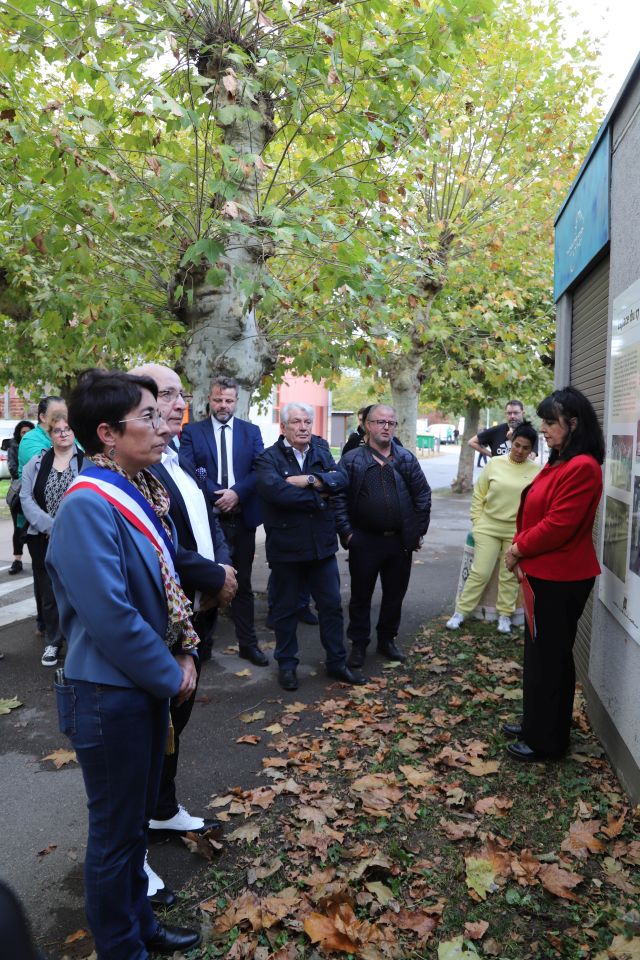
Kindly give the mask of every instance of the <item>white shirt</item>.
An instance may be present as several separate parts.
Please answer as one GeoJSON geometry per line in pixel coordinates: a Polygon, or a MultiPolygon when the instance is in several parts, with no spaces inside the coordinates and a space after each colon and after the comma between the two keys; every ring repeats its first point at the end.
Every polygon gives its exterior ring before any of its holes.
{"type": "MultiPolygon", "coordinates": [[[[188,515],[195,539],[198,553],[205,558],[215,562],[215,553],[209,523],[208,509],[204,495],[193,478],[180,467],[178,453],[168,446],[166,450],[162,455],[161,462],[176,484],[184,500],[188,515]]],[[[201,595],[200,591],[196,591],[194,602],[194,611],[199,608],[201,595]]]]}
{"type": "Polygon", "coordinates": [[[231,489],[235,483],[235,478],[233,466],[233,431],[234,417],[231,417],[226,425],[221,423],[212,416],[211,417],[216,445],[218,465],[218,470],[217,483],[222,484],[222,466],[221,447],[222,437],[224,437],[226,443],[227,457],[227,463],[228,485],[227,489],[231,489]],[[225,425],[227,429],[222,430],[225,425]]]}
{"type": "Polygon", "coordinates": [[[288,440],[284,437],[284,445],[287,447],[291,447],[298,463],[301,471],[303,471],[304,467],[304,461],[307,454],[310,448],[310,444],[308,444],[304,451],[301,451],[297,448],[290,444],[288,440]]]}

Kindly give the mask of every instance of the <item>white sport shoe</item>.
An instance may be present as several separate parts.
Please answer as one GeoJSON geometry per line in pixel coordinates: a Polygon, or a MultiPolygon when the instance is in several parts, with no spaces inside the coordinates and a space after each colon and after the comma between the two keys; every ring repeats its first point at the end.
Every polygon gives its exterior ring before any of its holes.
{"type": "Polygon", "coordinates": [[[56,666],[58,659],[58,648],[52,645],[47,645],[43,653],[41,660],[41,664],[46,667],[51,667],[56,666]]]}
{"type": "Polygon", "coordinates": [[[149,819],[149,829],[154,830],[171,830],[179,832],[197,831],[202,830],[205,825],[204,819],[199,817],[191,816],[182,805],[179,805],[178,811],[173,817],[166,820],[149,819]]]}
{"type": "Polygon", "coordinates": [[[463,614],[455,611],[451,618],[446,622],[446,628],[451,630],[455,630],[459,629],[460,625],[464,622],[465,618],[463,614]]]}
{"type": "Polygon", "coordinates": [[[509,616],[504,615],[500,615],[497,628],[498,632],[505,634],[509,634],[511,631],[511,620],[509,616]]]}
{"type": "Polygon", "coordinates": [[[149,865],[147,857],[147,852],[145,852],[144,869],[148,879],[148,889],[147,896],[150,897],[154,896],[158,891],[164,889],[165,885],[162,879],[149,865]]]}

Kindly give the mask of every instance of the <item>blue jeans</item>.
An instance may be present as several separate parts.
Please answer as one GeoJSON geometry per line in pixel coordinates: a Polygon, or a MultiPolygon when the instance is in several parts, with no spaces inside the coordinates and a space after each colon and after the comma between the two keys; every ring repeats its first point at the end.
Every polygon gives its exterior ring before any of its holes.
{"type": "Polygon", "coordinates": [[[146,960],[148,953],[145,943],[155,934],[158,925],[147,897],[148,884],[144,869],[147,822],[155,806],[168,730],[168,701],[158,699],[139,688],[122,688],[69,679],[65,685],[55,684],[60,728],[71,740],[83,773],[89,814],[89,829],[85,862],[85,908],[99,960],[146,960]]]}
{"type": "Polygon", "coordinates": [[[323,559],[303,562],[271,562],[271,586],[273,599],[272,616],[276,641],[274,656],[281,670],[295,670],[299,662],[297,632],[299,601],[302,590],[307,586],[316,604],[319,622],[320,639],[326,652],[326,667],[332,669],[345,663],[344,629],[340,590],[340,579],[337,561],[335,555],[323,559]]]}

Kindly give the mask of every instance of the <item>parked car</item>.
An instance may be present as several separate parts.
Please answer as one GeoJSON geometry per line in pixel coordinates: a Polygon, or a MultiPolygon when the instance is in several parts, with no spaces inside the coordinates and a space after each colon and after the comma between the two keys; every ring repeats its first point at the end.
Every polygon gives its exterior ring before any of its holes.
{"type": "Polygon", "coordinates": [[[8,466],[7,457],[7,451],[16,426],[20,420],[6,420],[2,419],[0,422],[0,479],[5,479],[10,477],[8,466]]]}

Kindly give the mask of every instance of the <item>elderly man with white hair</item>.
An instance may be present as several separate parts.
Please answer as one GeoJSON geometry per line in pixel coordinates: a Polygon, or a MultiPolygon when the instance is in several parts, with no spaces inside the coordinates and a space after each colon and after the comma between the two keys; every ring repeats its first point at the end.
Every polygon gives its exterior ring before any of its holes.
{"type": "Polygon", "coordinates": [[[281,436],[273,445],[265,450],[256,461],[256,489],[262,503],[266,542],[266,556],[271,569],[273,604],[271,615],[276,637],[275,659],[278,663],[280,687],[289,691],[297,689],[298,644],[297,633],[299,593],[307,584],[318,609],[320,637],[326,652],[326,670],[330,677],[352,685],[365,683],[361,674],[347,666],[340,589],[340,579],[336,556],[338,545],[331,498],[345,484],[345,476],[338,471],[327,444],[312,434],[314,409],[306,404],[288,402],[281,409],[281,436]]]}

